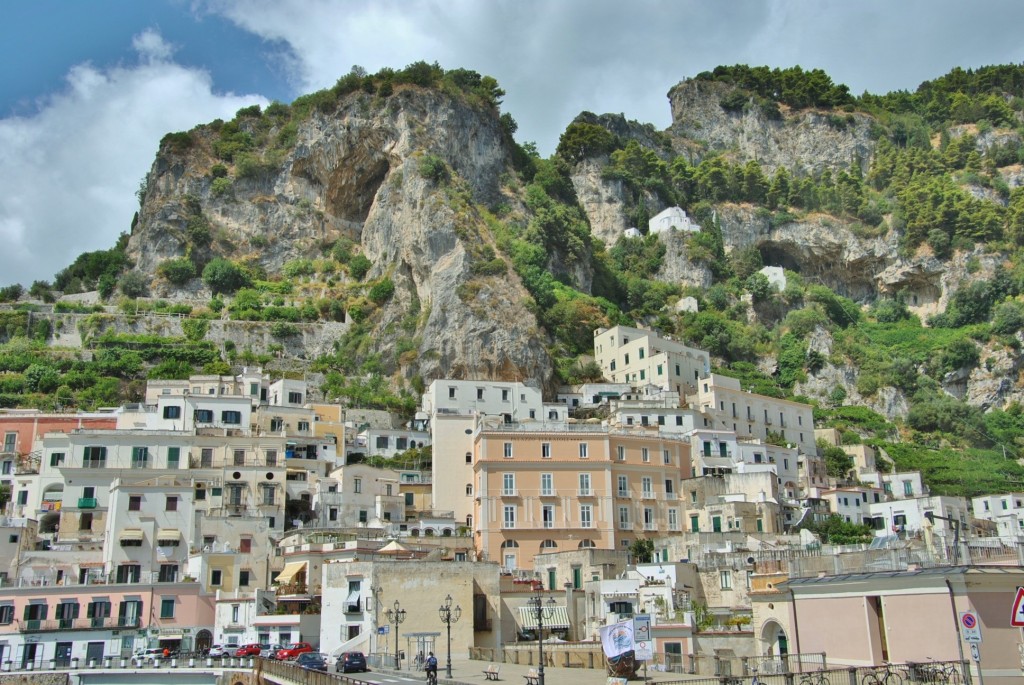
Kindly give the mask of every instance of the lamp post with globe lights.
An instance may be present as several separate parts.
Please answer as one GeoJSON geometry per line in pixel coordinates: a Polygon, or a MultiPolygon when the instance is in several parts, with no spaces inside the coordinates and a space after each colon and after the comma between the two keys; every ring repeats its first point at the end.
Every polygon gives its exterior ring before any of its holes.
{"type": "Polygon", "coordinates": [[[543,652],[543,626],[544,620],[550,621],[554,614],[555,599],[549,598],[546,603],[539,593],[528,600],[527,605],[530,609],[532,616],[536,619],[538,634],[539,664],[537,673],[538,677],[538,685],[545,685],[544,661],[543,652]]]}
{"type": "Polygon", "coordinates": [[[395,626],[396,670],[400,670],[399,635],[398,626],[403,623],[406,617],[406,610],[401,609],[399,600],[395,600],[393,608],[386,611],[387,618],[389,623],[395,626]]]}
{"type": "Polygon", "coordinates": [[[447,647],[446,678],[452,679],[451,658],[451,624],[457,622],[461,617],[462,612],[461,607],[456,605],[453,609],[451,605],[453,600],[450,593],[438,611],[441,621],[446,625],[447,635],[447,647]]]}

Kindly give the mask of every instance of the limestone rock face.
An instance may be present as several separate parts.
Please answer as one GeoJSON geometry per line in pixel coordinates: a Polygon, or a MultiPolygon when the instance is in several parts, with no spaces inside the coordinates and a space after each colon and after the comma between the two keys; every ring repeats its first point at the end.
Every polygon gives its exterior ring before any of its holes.
{"type": "MultiPolygon", "coordinates": [[[[395,285],[395,294],[374,316],[368,342],[386,364],[397,363],[407,377],[549,378],[551,366],[536,319],[526,306],[529,296],[510,268],[507,277],[476,277],[471,271],[471,254],[494,241],[473,205],[493,206],[503,197],[499,179],[510,170],[509,154],[496,113],[435,90],[405,87],[384,100],[357,92],[342,99],[335,113],[314,112],[299,123],[295,143],[281,158],[242,178],[237,173],[229,193],[213,191],[211,141],[217,136],[207,126],[192,133],[200,140],[184,153],[162,148],[148,178],[148,191],[127,251],[139,270],[153,275],[162,260],[187,254],[189,221],[200,215],[210,224],[211,254],[257,264],[273,275],[291,258],[319,256],[321,249],[343,235],[356,241],[373,265],[365,280],[387,275],[395,285]],[[442,159],[450,171],[450,181],[427,180],[418,169],[424,154],[442,159]],[[415,354],[397,355],[395,346],[401,337],[415,341],[415,354]]],[[[177,292],[165,283],[163,295],[177,292]]],[[[311,352],[322,347],[311,341],[311,352]]]]}
{"type": "Polygon", "coordinates": [[[690,79],[677,84],[668,93],[672,111],[671,134],[700,141],[711,150],[731,150],[742,160],[756,159],[767,174],[772,174],[781,165],[797,173],[816,174],[828,169],[834,170],[848,168],[855,164],[867,165],[875,148],[869,136],[871,118],[863,114],[825,113],[807,110],[789,115],[784,110],[782,120],[770,119],[753,103],[741,112],[728,112],[720,106],[721,98],[736,90],[733,86],[723,83],[690,79]]]}
{"type": "Polygon", "coordinates": [[[625,211],[628,198],[624,183],[620,180],[604,180],[600,174],[607,163],[607,159],[588,158],[582,161],[574,168],[571,177],[578,201],[588,218],[593,235],[599,239],[607,246],[612,246],[629,226],[625,211]]]}

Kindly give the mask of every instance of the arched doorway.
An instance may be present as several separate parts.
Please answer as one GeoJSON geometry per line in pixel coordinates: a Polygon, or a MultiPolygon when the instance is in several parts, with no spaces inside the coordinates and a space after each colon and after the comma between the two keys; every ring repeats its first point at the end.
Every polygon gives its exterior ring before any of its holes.
{"type": "Polygon", "coordinates": [[[212,645],[212,633],[208,630],[204,629],[197,632],[195,639],[195,651],[201,653],[206,653],[212,645]]]}
{"type": "Polygon", "coordinates": [[[788,654],[788,638],[783,628],[777,621],[770,619],[763,624],[761,631],[761,639],[765,655],[772,656],[784,656],[788,654]]]}

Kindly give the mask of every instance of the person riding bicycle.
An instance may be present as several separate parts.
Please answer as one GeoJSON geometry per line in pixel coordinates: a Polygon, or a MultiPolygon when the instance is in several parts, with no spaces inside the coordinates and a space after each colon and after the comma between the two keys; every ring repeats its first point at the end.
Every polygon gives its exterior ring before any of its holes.
{"type": "Polygon", "coordinates": [[[428,680],[436,683],[437,679],[437,669],[438,663],[436,658],[432,652],[429,652],[428,656],[425,662],[425,671],[426,671],[428,680]]]}

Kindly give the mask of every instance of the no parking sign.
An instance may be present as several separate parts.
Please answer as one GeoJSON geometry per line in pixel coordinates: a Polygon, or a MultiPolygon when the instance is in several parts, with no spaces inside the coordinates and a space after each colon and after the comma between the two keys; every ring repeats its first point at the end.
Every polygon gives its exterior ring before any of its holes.
{"type": "Polygon", "coordinates": [[[980,622],[976,613],[972,611],[959,612],[959,617],[961,633],[964,640],[971,643],[978,643],[982,642],[980,622]]]}

